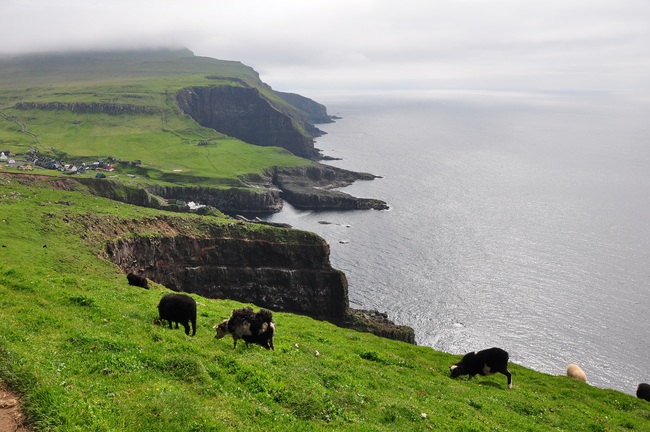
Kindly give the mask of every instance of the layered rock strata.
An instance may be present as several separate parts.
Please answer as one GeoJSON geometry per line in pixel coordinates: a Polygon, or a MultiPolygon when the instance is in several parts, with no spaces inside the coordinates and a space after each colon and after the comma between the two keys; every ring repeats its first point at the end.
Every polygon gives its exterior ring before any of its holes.
{"type": "MultiPolygon", "coordinates": [[[[410,327],[394,325],[385,314],[374,311],[360,311],[349,308],[348,283],[344,273],[331,267],[329,259],[330,247],[320,236],[309,232],[268,227],[255,229],[248,223],[237,222],[221,225],[211,225],[206,235],[190,234],[191,226],[178,227],[182,220],[171,217],[161,217],[155,219],[116,224],[118,230],[126,230],[123,235],[105,245],[106,256],[126,273],[138,273],[173,290],[195,293],[207,298],[236,300],[275,310],[301,314],[331,322],[341,326],[415,344],[414,330],[410,327]],[[160,236],[134,235],[143,226],[149,231],[154,227],[158,227],[169,234],[160,236]]],[[[96,229],[100,224],[91,217],[86,217],[83,222],[96,229]]],[[[115,230],[108,225],[104,222],[105,230],[115,230]]]]}
{"type": "Polygon", "coordinates": [[[275,146],[284,148],[296,155],[310,159],[315,159],[318,155],[318,151],[314,148],[313,137],[306,133],[302,133],[291,117],[278,109],[262,96],[259,90],[251,87],[229,86],[215,86],[213,87],[194,87],[182,89],[176,93],[176,102],[180,108],[202,126],[214,129],[222,133],[239,139],[248,143],[263,146],[275,146]]]}
{"type": "Polygon", "coordinates": [[[344,274],[329,265],[329,246],[322,240],[314,242],[315,237],[309,233],[303,233],[304,242],[281,243],[264,239],[216,237],[202,238],[183,236],[155,238],[147,237],[120,239],[108,244],[106,251],[111,260],[126,272],[138,273],[173,290],[194,293],[207,298],[225,298],[252,303],[274,310],[303,314],[336,323],[343,323],[348,305],[347,281],[344,274]]]}

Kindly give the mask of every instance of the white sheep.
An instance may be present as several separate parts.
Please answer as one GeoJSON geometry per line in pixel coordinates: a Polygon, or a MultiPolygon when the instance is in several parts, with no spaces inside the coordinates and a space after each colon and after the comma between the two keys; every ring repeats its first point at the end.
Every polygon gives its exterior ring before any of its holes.
{"type": "Polygon", "coordinates": [[[585,373],[577,364],[572,363],[568,365],[567,370],[567,376],[572,378],[586,383],[587,381],[587,377],[585,373]]]}

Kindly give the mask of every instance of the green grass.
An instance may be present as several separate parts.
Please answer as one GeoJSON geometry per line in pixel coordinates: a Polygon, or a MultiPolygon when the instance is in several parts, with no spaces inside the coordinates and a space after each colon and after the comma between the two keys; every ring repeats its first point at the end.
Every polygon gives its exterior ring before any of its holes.
{"type": "MultiPolygon", "coordinates": [[[[554,377],[511,364],[514,388],[508,391],[504,375],[451,380],[447,368],[460,357],[334,326],[302,316],[274,312],[277,329],[275,353],[241,343],[234,350],[230,338],[215,340],[213,326],[241,303],[195,297],[198,303],[198,329],[194,338],[156,323],[158,301],[167,289],[154,283],[150,291],[129,286],[124,275],[112,264],[101,258],[103,243],[118,235],[163,235],[155,221],[163,220],[195,236],[217,231],[233,222],[224,217],[167,214],[90,196],[81,188],[77,191],[52,190],[42,181],[28,183],[0,174],[0,378],[20,393],[27,416],[37,430],[52,431],[330,431],[407,431],[430,430],[461,431],[649,431],[650,411],[648,403],[617,391],[600,389],[563,377],[554,377]]],[[[271,237],[291,242],[292,231],[236,224],[242,235],[271,237]]]]}
{"type": "MultiPolygon", "coordinates": [[[[203,183],[207,180],[215,185],[228,184],[243,175],[260,173],[271,166],[291,166],[304,165],[310,162],[292,155],[281,148],[254,146],[223,135],[213,130],[200,127],[190,120],[179,116],[171,118],[163,128],[161,116],[143,115],[118,117],[105,114],[77,114],[67,111],[21,110],[5,110],[5,112],[29,125],[29,131],[38,137],[41,153],[55,155],[70,162],[79,161],[91,162],[109,157],[125,161],[141,160],[143,173],[151,180],[161,180],[176,173],[182,173],[185,184],[203,183]]],[[[27,151],[34,144],[23,134],[18,134],[8,121],[0,122],[7,134],[0,133],[6,137],[5,143],[13,136],[14,142],[5,146],[15,153],[27,151]]]]}

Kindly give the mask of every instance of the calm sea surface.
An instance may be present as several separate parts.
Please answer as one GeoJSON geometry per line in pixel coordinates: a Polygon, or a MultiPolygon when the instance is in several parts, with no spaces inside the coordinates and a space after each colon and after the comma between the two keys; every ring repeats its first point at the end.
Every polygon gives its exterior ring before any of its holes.
{"type": "Polygon", "coordinates": [[[563,375],[570,361],[582,365],[592,385],[634,393],[639,382],[650,381],[650,100],[597,95],[540,95],[449,92],[403,93],[309,94],[343,119],[319,127],[328,133],[315,144],[326,155],[343,159],[328,164],[383,176],[373,181],[359,182],[342,190],[356,196],[382,199],[392,207],[387,211],[326,212],[298,211],[287,204],[282,212],[268,218],[321,234],[331,245],[331,264],[348,275],[351,307],[384,310],[394,322],[414,327],[418,344],[457,354],[495,346],[509,350],[512,361],[549,374],[563,375]]]}

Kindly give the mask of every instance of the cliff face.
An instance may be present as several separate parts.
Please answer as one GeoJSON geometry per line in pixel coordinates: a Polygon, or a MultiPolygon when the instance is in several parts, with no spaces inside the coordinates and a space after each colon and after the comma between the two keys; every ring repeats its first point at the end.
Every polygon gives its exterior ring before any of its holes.
{"type": "Polygon", "coordinates": [[[301,95],[293,93],[276,92],[274,92],[286,102],[303,112],[306,118],[309,122],[317,124],[320,123],[332,123],[333,121],[332,117],[328,115],[327,110],[325,106],[301,95]]]}
{"type": "Polygon", "coordinates": [[[263,189],[253,190],[240,188],[220,189],[204,187],[160,186],[153,186],[148,188],[149,192],[168,199],[175,199],[182,200],[187,202],[191,201],[214,207],[225,213],[232,214],[246,213],[249,214],[266,214],[278,212],[282,209],[283,204],[278,191],[271,189],[263,189]]]}
{"type": "Polygon", "coordinates": [[[75,102],[71,103],[61,102],[35,103],[37,102],[21,102],[14,105],[15,109],[27,110],[32,109],[55,110],[62,110],[81,113],[120,115],[147,114],[159,114],[161,110],[153,107],[128,104],[104,103],[89,103],[75,102]]]}
{"type": "MultiPolygon", "coordinates": [[[[243,236],[240,228],[250,225],[240,222],[229,224],[234,230],[222,230],[207,236],[198,236],[180,232],[173,218],[162,218],[154,221],[118,223],[119,227],[104,223],[106,231],[127,229],[130,234],[142,227],[159,226],[168,234],[160,237],[128,235],[106,243],[106,256],[126,273],[133,272],[144,276],[173,290],[194,293],[207,298],[226,298],[254,304],[277,311],[297,313],[328,321],[344,327],[414,344],[416,335],[411,327],[396,325],[380,312],[349,309],[348,284],[344,273],[331,267],[329,260],[329,245],[313,233],[278,228],[275,232],[286,233],[286,241],[282,235],[271,238],[252,235],[243,236]]],[[[99,225],[89,216],[85,221],[95,228],[99,225]]]]}
{"type": "Polygon", "coordinates": [[[147,237],[124,238],[113,241],[106,246],[106,253],[111,260],[126,272],[139,273],[174,290],[194,293],[209,298],[226,298],[253,303],[269,309],[303,314],[337,323],[343,323],[348,306],[348,285],[344,274],[329,265],[329,246],[322,240],[314,242],[315,235],[303,232],[306,242],[285,242],[261,238],[170,236],[157,238],[147,237]]]}
{"type": "Polygon", "coordinates": [[[233,86],[219,86],[217,87],[195,87],[183,89],[177,92],[176,99],[178,106],[188,115],[201,125],[207,127],[249,143],[262,146],[275,146],[284,148],[296,155],[311,159],[318,157],[318,152],[314,149],[313,138],[300,132],[294,123],[291,117],[277,109],[254,88],[233,86]]]}

